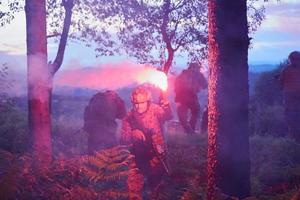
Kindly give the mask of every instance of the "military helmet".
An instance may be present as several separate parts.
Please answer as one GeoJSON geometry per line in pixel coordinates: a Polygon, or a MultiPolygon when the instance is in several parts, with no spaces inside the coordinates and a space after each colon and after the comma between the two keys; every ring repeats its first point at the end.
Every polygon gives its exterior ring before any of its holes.
{"type": "Polygon", "coordinates": [[[300,61],[300,52],[298,51],[294,51],[290,53],[288,59],[289,57],[289,59],[292,64],[298,61],[299,63],[300,61]]]}
{"type": "Polygon", "coordinates": [[[131,95],[131,99],[132,103],[141,103],[151,101],[151,93],[144,87],[140,86],[140,87],[135,88],[132,93],[131,95]]]}

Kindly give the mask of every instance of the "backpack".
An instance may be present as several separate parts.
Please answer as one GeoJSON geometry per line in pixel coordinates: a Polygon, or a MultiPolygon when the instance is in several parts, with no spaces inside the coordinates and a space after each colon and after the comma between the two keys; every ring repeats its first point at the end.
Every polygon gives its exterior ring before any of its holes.
{"type": "Polygon", "coordinates": [[[194,93],[198,93],[201,89],[206,89],[207,87],[207,82],[205,78],[201,72],[197,72],[189,70],[184,70],[176,77],[175,82],[175,93],[178,94],[183,92],[184,94],[186,91],[194,93]]]}
{"type": "Polygon", "coordinates": [[[189,79],[187,70],[184,70],[176,77],[175,82],[175,94],[177,95],[183,92],[184,91],[189,89],[189,86],[187,85],[190,85],[188,79],[189,79]]]}
{"type": "Polygon", "coordinates": [[[88,130],[95,126],[95,124],[100,124],[104,122],[110,122],[108,121],[114,122],[116,118],[120,119],[124,117],[126,113],[126,110],[124,102],[117,94],[112,98],[108,95],[110,94],[106,92],[103,93],[99,92],[92,97],[85,109],[84,114],[84,130],[88,130]]]}

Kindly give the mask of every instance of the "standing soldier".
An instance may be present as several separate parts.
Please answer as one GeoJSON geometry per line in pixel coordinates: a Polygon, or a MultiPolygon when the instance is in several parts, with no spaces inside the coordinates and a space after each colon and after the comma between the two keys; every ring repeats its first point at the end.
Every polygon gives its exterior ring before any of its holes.
{"type": "Polygon", "coordinates": [[[144,185],[144,178],[147,178],[151,193],[151,199],[154,199],[163,180],[163,177],[168,170],[165,164],[166,147],[165,144],[162,131],[164,122],[172,118],[171,110],[168,102],[165,98],[161,99],[160,106],[151,102],[151,93],[143,87],[138,87],[132,92],[131,99],[133,106],[132,110],[127,114],[123,121],[121,136],[121,143],[129,146],[131,152],[135,157],[134,162],[130,165],[131,169],[135,168],[138,170],[129,170],[131,171],[127,181],[127,184],[130,196],[130,200],[142,200],[142,193],[144,185]]]}
{"type": "Polygon", "coordinates": [[[116,92],[112,91],[107,91],[105,92],[100,92],[94,95],[91,99],[88,105],[85,109],[84,114],[84,129],[88,134],[88,150],[89,154],[93,154],[95,152],[106,148],[110,148],[117,145],[116,133],[117,129],[117,124],[116,119],[121,119],[125,116],[126,112],[124,101],[120,98],[116,92]]]}
{"type": "Polygon", "coordinates": [[[197,94],[203,89],[207,88],[207,81],[203,75],[200,71],[201,66],[197,63],[190,63],[188,69],[182,71],[176,79],[175,82],[175,102],[177,102],[177,112],[179,120],[186,133],[191,134],[195,133],[195,129],[196,125],[200,112],[200,106],[197,94]],[[191,115],[190,119],[188,119],[189,111],[191,115]]]}
{"type": "Polygon", "coordinates": [[[280,75],[280,79],[283,90],[284,96],[285,111],[286,119],[289,131],[289,137],[295,139],[299,144],[300,142],[300,87],[300,52],[298,51],[294,51],[289,54],[289,58],[290,64],[284,68],[280,75]]]}

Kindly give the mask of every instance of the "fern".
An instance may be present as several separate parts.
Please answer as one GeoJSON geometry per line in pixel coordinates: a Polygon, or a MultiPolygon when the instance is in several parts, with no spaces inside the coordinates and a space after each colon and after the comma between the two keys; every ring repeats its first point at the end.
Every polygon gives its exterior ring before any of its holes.
{"type": "Polygon", "coordinates": [[[19,157],[5,151],[0,151],[0,170],[5,173],[1,174],[0,191],[0,199],[76,199],[126,199],[129,194],[125,186],[125,181],[129,173],[129,165],[132,161],[132,157],[126,147],[118,146],[111,149],[100,151],[94,156],[83,156],[76,158],[55,160],[46,168],[35,165],[31,156],[25,155],[19,157]]]}
{"type": "MultiPolygon", "coordinates": [[[[0,189],[0,199],[9,199],[13,197],[13,195],[16,191],[17,190],[16,175],[17,174],[19,170],[18,165],[17,166],[14,162],[14,158],[13,157],[9,157],[7,153],[5,153],[6,158],[10,161],[6,166],[1,165],[1,172],[6,171],[7,171],[6,175],[2,178],[1,176],[0,189]]],[[[0,156],[1,158],[4,153],[1,150],[0,156]]]]}
{"type": "Polygon", "coordinates": [[[31,166],[32,161],[30,156],[27,154],[25,154],[21,156],[17,156],[7,151],[1,150],[0,151],[0,172],[1,170],[0,179],[0,199],[12,199],[22,186],[22,184],[19,180],[20,176],[23,175],[27,176],[29,172],[29,169],[31,166]]]}
{"type": "MultiPolygon", "coordinates": [[[[184,192],[183,193],[180,198],[180,200],[199,200],[203,199],[202,194],[205,194],[205,192],[203,188],[201,188],[201,184],[200,186],[201,180],[199,176],[196,176],[196,177],[190,180],[187,187],[186,187],[184,192]]],[[[204,182],[203,179],[202,182],[204,182]]]]}

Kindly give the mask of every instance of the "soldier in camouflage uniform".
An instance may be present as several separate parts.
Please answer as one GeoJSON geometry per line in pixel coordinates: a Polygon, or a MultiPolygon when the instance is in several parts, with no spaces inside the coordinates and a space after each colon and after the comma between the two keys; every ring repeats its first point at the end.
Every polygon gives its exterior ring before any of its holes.
{"type": "Polygon", "coordinates": [[[280,79],[283,90],[284,97],[285,111],[286,119],[289,131],[289,137],[293,138],[294,139],[299,143],[300,143],[300,53],[299,51],[295,51],[291,53],[290,52],[289,58],[290,64],[284,68],[280,75],[280,79]]]}
{"type": "Polygon", "coordinates": [[[207,88],[207,81],[203,75],[200,71],[200,65],[196,63],[190,63],[188,69],[182,71],[180,75],[176,78],[175,83],[175,101],[177,104],[177,112],[179,120],[186,133],[190,134],[195,133],[195,129],[196,125],[200,112],[200,106],[197,94],[203,89],[207,88]],[[191,116],[188,120],[189,111],[191,116]]]}
{"type": "Polygon", "coordinates": [[[110,148],[117,145],[116,133],[117,129],[117,124],[116,119],[121,119],[125,116],[126,112],[124,101],[120,98],[116,92],[112,91],[107,91],[105,92],[100,92],[94,95],[91,99],[88,106],[85,108],[84,115],[84,129],[88,134],[88,150],[89,154],[93,154],[95,152],[106,148],[110,148]]]}
{"type": "Polygon", "coordinates": [[[126,116],[123,120],[121,135],[121,143],[129,146],[131,152],[135,157],[134,162],[130,165],[131,169],[137,168],[139,170],[131,170],[131,173],[128,178],[127,184],[130,195],[130,200],[142,200],[142,193],[144,186],[144,179],[147,178],[151,193],[151,199],[155,199],[159,187],[163,179],[162,177],[166,174],[163,161],[165,157],[166,148],[162,131],[163,125],[164,122],[172,118],[171,110],[168,101],[163,98],[159,105],[151,103],[151,93],[143,87],[138,87],[132,92],[131,101],[132,99],[133,108],[126,116]]]}

